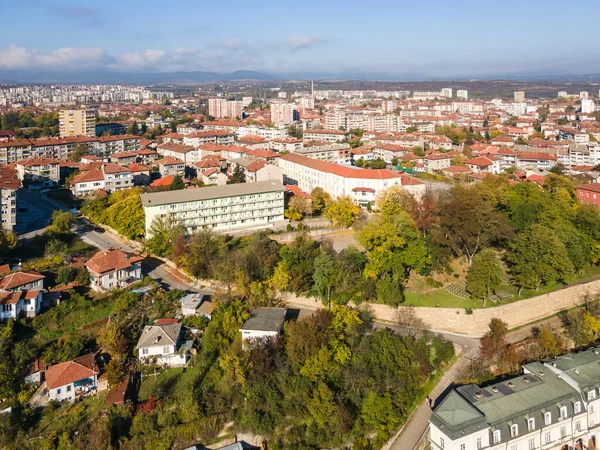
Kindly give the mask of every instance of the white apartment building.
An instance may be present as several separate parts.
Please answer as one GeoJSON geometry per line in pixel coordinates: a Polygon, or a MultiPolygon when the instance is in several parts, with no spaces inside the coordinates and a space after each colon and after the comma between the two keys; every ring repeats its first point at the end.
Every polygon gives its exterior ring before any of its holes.
{"type": "Polygon", "coordinates": [[[101,168],[91,170],[77,175],[72,181],[71,190],[75,196],[84,196],[92,194],[97,190],[101,189],[109,193],[116,190],[127,189],[133,187],[133,175],[129,169],[114,163],[106,163],[101,168]]]}
{"type": "Polygon", "coordinates": [[[466,90],[457,90],[456,95],[457,98],[467,100],[468,98],[468,91],[466,90]]]}
{"type": "Polygon", "coordinates": [[[595,107],[595,103],[593,100],[589,99],[583,99],[581,102],[581,112],[585,114],[589,114],[594,113],[596,109],[595,107]]]}
{"type": "Polygon", "coordinates": [[[284,173],[284,183],[298,185],[301,190],[310,194],[315,187],[321,187],[335,199],[341,196],[350,196],[356,204],[363,205],[374,202],[381,193],[391,186],[402,186],[412,193],[419,196],[425,192],[425,185],[419,180],[385,169],[363,169],[331,163],[310,158],[298,154],[290,153],[279,158],[278,162],[284,173]]]}
{"type": "Polygon", "coordinates": [[[0,217],[3,229],[10,232],[14,231],[17,221],[17,193],[21,183],[15,179],[10,179],[0,178],[0,192],[1,202],[0,217]]]}
{"type": "Polygon", "coordinates": [[[586,91],[581,91],[579,95],[579,98],[582,100],[588,100],[589,98],[589,93],[586,91]]]}
{"type": "Polygon", "coordinates": [[[271,101],[270,104],[270,108],[271,120],[276,126],[285,124],[289,124],[293,122],[297,119],[297,115],[296,106],[294,103],[290,103],[283,101],[271,101]]]}
{"type": "Polygon", "coordinates": [[[44,186],[50,186],[54,184],[58,184],[60,180],[60,163],[56,160],[45,158],[30,158],[26,160],[21,160],[16,163],[16,170],[18,179],[25,183],[37,184],[44,186]]]}
{"type": "Polygon", "coordinates": [[[340,131],[329,129],[306,129],[303,134],[303,138],[304,142],[311,141],[319,141],[330,142],[334,143],[343,141],[350,138],[350,133],[345,131],[340,131]]]}
{"type": "Polygon", "coordinates": [[[284,185],[279,181],[270,180],[259,182],[206,187],[201,189],[195,189],[142,194],[141,198],[145,214],[146,237],[151,237],[151,226],[154,220],[158,218],[183,226],[189,234],[201,229],[211,229],[215,231],[227,231],[256,229],[273,227],[278,221],[284,220],[284,185]]]}
{"type": "Polygon", "coordinates": [[[222,118],[231,118],[242,117],[243,105],[241,101],[229,100],[224,99],[220,98],[210,98],[208,102],[209,106],[209,114],[217,119],[222,118]]]}
{"type": "Polygon", "coordinates": [[[525,101],[525,92],[523,91],[515,91],[514,94],[514,101],[518,103],[521,103],[525,101]]]}
{"type": "Polygon", "coordinates": [[[483,387],[472,384],[458,387],[449,393],[435,409],[430,420],[429,440],[432,450],[572,450],[596,449],[600,435],[600,349],[594,348],[574,354],[561,356],[547,363],[535,362],[523,366],[523,375],[483,387]]]}
{"type": "Polygon", "coordinates": [[[448,98],[452,98],[453,94],[453,89],[451,88],[442,88],[441,91],[441,96],[444,97],[448,98]]]}
{"type": "Polygon", "coordinates": [[[249,96],[245,96],[243,97],[242,98],[242,105],[243,107],[247,107],[252,103],[253,99],[253,97],[249,96]]]}
{"type": "Polygon", "coordinates": [[[307,157],[324,161],[340,164],[351,164],[352,158],[350,146],[347,144],[328,144],[328,145],[305,147],[300,148],[294,151],[294,152],[307,157]]]}

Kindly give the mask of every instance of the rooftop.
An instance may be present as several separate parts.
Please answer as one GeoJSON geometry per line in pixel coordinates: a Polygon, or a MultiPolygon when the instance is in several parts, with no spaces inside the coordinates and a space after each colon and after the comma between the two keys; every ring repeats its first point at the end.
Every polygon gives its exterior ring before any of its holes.
{"type": "Polygon", "coordinates": [[[241,330],[265,331],[276,332],[280,331],[284,321],[286,313],[286,308],[277,308],[261,307],[253,310],[249,319],[242,325],[241,330]]]}

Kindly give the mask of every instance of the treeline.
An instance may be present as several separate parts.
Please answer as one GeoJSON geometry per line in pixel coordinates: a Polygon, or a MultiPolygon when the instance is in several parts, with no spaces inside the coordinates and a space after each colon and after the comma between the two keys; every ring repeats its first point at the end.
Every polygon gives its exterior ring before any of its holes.
{"type": "Polygon", "coordinates": [[[140,196],[143,190],[137,187],[124,190],[115,191],[105,198],[91,199],[85,201],[80,211],[84,215],[88,217],[94,222],[104,224],[114,229],[124,236],[130,239],[135,239],[145,234],[145,218],[140,196]]]}
{"type": "Polygon", "coordinates": [[[5,130],[15,131],[18,137],[24,137],[37,138],[41,136],[58,136],[59,132],[58,126],[59,122],[58,112],[52,112],[42,113],[37,115],[28,109],[19,114],[19,113],[12,111],[7,112],[0,117],[0,129],[5,130]],[[20,130],[24,128],[32,130],[20,130]]]}

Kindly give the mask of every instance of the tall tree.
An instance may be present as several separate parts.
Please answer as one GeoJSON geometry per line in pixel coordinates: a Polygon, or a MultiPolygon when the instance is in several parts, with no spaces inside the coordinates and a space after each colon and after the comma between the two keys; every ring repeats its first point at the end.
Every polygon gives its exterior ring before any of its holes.
{"type": "Polygon", "coordinates": [[[503,282],[504,273],[501,262],[494,251],[490,249],[485,249],[473,258],[473,262],[467,273],[467,283],[466,290],[472,297],[484,300],[483,306],[487,307],[487,300],[497,289],[503,282]]]}
{"type": "Polygon", "coordinates": [[[350,197],[346,196],[342,196],[328,203],[324,211],[325,216],[331,221],[333,225],[337,225],[347,227],[353,224],[360,212],[360,207],[354,203],[350,197]]]}
{"type": "Polygon", "coordinates": [[[573,275],[574,269],[564,245],[551,229],[542,225],[535,224],[519,234],[510,244],[510,249],[506,257],[510,265],[513,278],[519,289],[519,294],[523,288],[534,288],[539,291],[540,286],[550,283],[557,282],[567,283],[573,275]]]}
{"type": "Polygon", "coordinates": [[[246,182],[246,178],[245,171],[244,167],[240,165],[237,165],[233,171],[230,181],[231,184],[245,183],[246,182]]]}

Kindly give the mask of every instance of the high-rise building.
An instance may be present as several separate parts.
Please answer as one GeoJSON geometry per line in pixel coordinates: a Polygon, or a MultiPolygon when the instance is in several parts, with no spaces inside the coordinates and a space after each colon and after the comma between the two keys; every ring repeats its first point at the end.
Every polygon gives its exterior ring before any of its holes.
{"type": "Polygon", "coordinates": [[[278,98],[282,99],[286,99],[287,97],[287,92],[283,91],[279,91],[281,92],[278,92],[278,98]]]}
{"type": "Polygon", "coordinates": [[[590,114],[594,112],[595,112],[595,103],[593,100],[589,99],[582,99],[581,102],[581,112],[585,114],[590,114]]]}
{"type": "Polygon", "coordinates": [[[61,137],[76,136],[95,136],[95,112],[91,110],[82,109],[78,110],[59,110],[59,128],[61,137]]]}
{"type": "Polygon", "coordinates": [[[288,124],[292,122],[297,119],[297,115],[296,106],[294,103],[290,103],[283,101],[272,101],[270,104],[271,120],[275,125],[288,124]]]}
{"type": "Polygon", "coordinates": [[[580,92],[579,96],[581,100],[587,100],[589,97],[589,93],[585,91],[581,91],[583,92],[580,92]]]}
{"type": "Polygon", "coordinates": [[[441,96],[443,97],[452,98],[453,92],[452,88],[442,88],[441,91],[441,96]]]}
{"type": "Polygon", "coordinates": [[[233,100],[229,101],[225,99],[217,98],[209,98],[209,115],[210,115],[217,119],[220,118],[234,118],[242,116],[242,107],[243,109],[242,101],[237,101],[233,100]]]}
{"type": "Polygon", "coordinates": [[[247,107],[252,103],[253,99],[251,96],[244,96],[242,99],[242,105],[243,107],[247,107]]]}
{"type": "Polygon", "coordinates": [[[466,90],[457,90],[456,94],[457,98],[467,100],[468,98],[468,91],[466,90]]]}
{"type": "Polygon", "coordinates": [[[514,94],[514,101],[517,102],[524,102],[525,98],[525,92],[523,91],[515,91],[514,94]]]}

